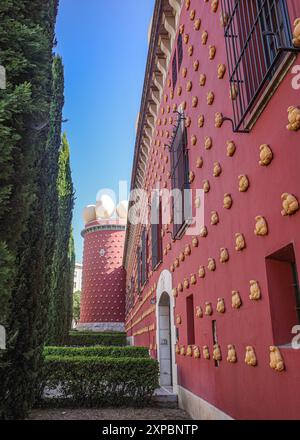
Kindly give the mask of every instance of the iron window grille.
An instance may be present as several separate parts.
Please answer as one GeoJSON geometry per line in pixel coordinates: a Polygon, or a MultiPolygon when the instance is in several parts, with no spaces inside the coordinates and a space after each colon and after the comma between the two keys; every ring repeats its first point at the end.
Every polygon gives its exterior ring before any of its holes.
{"type": "Polygon", "coordinates": [[[299,50],[293,46],[290,20],[287,7],[286,0],[222,0],[222,13],[226,20],[225,34],[226,47],[233,107],[233,128],[235,132],[248,132],[251,125],[251,121],[255,108],[266,90],[271,84],[283,63],[287,52],[295,52],[299,50]]]}
{"type": "Polygon", "coordinates": [[[187,143],[187,131],[184,122],[185,118],[183,114],[179,114],[178,121],[174,131],[172,143],[170,148],[171,162],[171,178],[173,195],[172,200],[173,235],[172,235],[173,239],[180,239],[188,225],[191,219],[191,202],[190,197],[187,196],[187,192],[190,188],[189,179],[189,161],[187,143]]]}

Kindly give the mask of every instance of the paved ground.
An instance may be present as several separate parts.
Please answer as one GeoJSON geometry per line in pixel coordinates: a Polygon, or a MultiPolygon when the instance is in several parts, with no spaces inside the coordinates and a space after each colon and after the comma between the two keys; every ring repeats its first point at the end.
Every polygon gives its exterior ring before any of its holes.
{"type": "Polygon", "coordinates": [[[109,409],[74,409],[34,410],[31,413],[29,420],[191,420],[187,413],[178,409],[154,408],[144,408],[140,409],[132,408],[113,408],[109,409]]]}

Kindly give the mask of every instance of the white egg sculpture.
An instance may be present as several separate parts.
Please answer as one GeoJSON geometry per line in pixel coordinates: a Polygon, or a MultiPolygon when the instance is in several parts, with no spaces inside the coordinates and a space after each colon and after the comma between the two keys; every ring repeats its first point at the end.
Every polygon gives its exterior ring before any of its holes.
{"type": "Polygon", "coordinates": [[[88,206],[84,208],[83,213],[83,218],[84,224],[86,224],[88,223],[96,220],[96,206],[94,205],[88,205],[88,206]]]}
{"type": "Polygon", "coordinates": [[[114,202],[111,197],[105,194],[104,194],[99,197],[99,198],[96,203],[96,215],[97,219],[108,219],[114,214],[115,210],[115,206],[114,202]]]}
{"type": "Polygon", "coordinates": [[[116,210],[117,214],[121,219],[125,219],[127,218],[128,208],[128,201],[126,200],[122,200],[117,206],[116,210]]]}

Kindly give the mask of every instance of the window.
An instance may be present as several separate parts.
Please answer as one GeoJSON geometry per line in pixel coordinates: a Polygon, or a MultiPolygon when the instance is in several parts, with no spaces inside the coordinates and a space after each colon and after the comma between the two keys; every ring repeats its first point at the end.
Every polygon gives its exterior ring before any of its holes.
{"type": "Polygon", "coordinates": [[[177,42],[177,46],[178,62],[178,72],[180,69],[182,64],[183,58],[183,49],[182,34],[179,33],[177,42]]]}
{"type": "Polygon", "coordinates": [[[225,28],[225,37],[230,80],[230,87],[234,96],[233,103],[234,131],[249,131],[255,112],[256,104],[264,105],[260,98],[284,66],[283,60],[287,52],[296,50],[292,43],[292,38],[286,0],[222,0],[223,13],[227,18],[227,24],[225,28]]]}
{"type": "Polygon", "coordinates": [[[147,273],[147,232],[145,226],[142,231],[141,246],[141,284],[144,285],[147,279],[148,274],[147,273]]]}
{"type": "Polygon", "coordinates": [[[293,326],[300,324],[300,292],[298,274],[294,250],[293,244],[289,245],[272,254],[266,258],[266,263],[268,286],[270,302],[272,324],[274,340],[274,344],[278,345],[282,345],[291,343],[293,326]]]}
{"type": "Polygon", "coordinates": [[[187,135],[183,116],[180,115],[170,150],[171,158],[171,176],[173,196],[172,201],[173,227],[173,238],[177,239],[181,238],[191,216],[191,201],[187,191],[190,187],[189,182],[189,163],[187,145],[187,135]]]}
{"type": "Polygon", "coordinates": [[[141,270],[142,272],[141,259],[141,247],[138,247],[137,250],[137,278],[138,290],[138,294],[142,293],[141,292],[141,285],[142,277],[141,270]]]}
{"type": "Polygon", "coordinates": [[[163,249],[163,245],[161,233],[162,229],[162,207],[161,202],[158,195],[155,193],[154,197],[152,201],[151,218],[151,231],[152,253],[152,270],[154,270],[158,264],[162,261],[163,249]]]}
{"type": "Polygon", "coordinates": [[[194,317],[194,306],[193,295],[192,295],[186,298],[186,306],[187,326],[187,344],[190,345],[194,345],[195,343],[195,338],[194,317]]]}

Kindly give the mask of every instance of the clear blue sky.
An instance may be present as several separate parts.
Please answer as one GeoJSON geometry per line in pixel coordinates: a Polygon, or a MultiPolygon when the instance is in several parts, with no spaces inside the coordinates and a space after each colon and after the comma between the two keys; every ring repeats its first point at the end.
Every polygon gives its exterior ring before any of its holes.
{"type": "Polygon", "coordinates": [[[57,25],[57,51],[63,58],[65,69],[65,98],[64,117],[70,121],[63,126],[67,133],[71,148],[72,174],[76,192],[76,198],[73,222],[77,261],[82,262],[82,239],[80,235],[83,226],[82,211],[85,205],[94,204],[98,189],[110,188],[118,192],[119,180],[130,180],[135,137],[135,122],[139,110],[148,49],[148,28],[154,8],[154,0],[60,0],[60,4],[57,25]]]}

